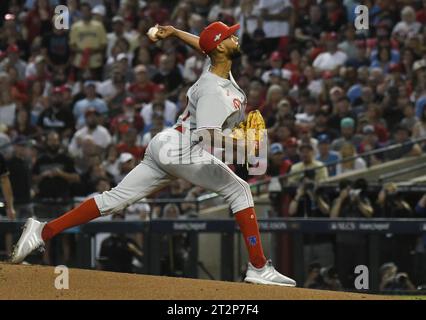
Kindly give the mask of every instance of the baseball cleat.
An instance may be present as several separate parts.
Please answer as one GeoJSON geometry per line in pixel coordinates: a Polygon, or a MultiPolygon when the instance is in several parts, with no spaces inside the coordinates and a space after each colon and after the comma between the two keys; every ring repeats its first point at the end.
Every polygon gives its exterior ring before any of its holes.
{"type": "Polygon", "coordinates": [[[42,231],[46,223],[42,223],[32,218],[29,218],[23,227],[23,231],[21,236],[19,240],[14,248],[10,261],[11,263],[18,264],[20,263],[33,251],[44,247],[44,242],[41,236],[42,231]]]}
{"type": "Polygon", "coordinates": [[[268,260],[264,267],[259,269],[254,267],[249,261],[248,265],[248,269],[244,281],[250,283],[257,284],[276,285],[283,286],[292,287],[296,286],[296,281],[279,273],[273,266],[271,260],[268,260]]]}

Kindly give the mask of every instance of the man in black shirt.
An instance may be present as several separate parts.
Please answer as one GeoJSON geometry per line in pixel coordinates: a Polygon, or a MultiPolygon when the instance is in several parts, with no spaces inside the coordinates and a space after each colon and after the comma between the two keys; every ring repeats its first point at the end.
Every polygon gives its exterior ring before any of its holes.
{"type": "Polygon", "coordinates": [[[45,130],[53,130],[57,131],[63,135],[67,136],[71,136],[73,130],[75,125],[74,117],[70,109],[67,109],[64,103],[64,92],[66,88],[61,86],[57,86],[52,89],[50,101],[50,106],[41,113],[38,120],[38,126],[45,130]]]}
{"type": "Polygon", "coordinates": [[[388,160],[394,160],[399,159],[403,157],[410,156],[417,156],[421,155],[422,151],[421,147],[416,143],[409,143],[410,141],[411,132],[410,129],[402,125],[398,125],[394,130],[394,139],[390,141],[389,145],[398,144],[405,144],[401,147],[389,150],[385,154],[385,158],[388,160]]]}
{"type": "MultiPolygon", "coordinates": [[[[143,257],[143,253],[136,242],[128,237],[124,234],[113,234],[104,240],[101,245],[99,261],[101,269],[106,271],[132,273],[133,271],[133,257],[139,260],[143,257]]],[[[124,220],[124,215],[120,214],[116,214],[111,218],[114,220],[124,220]]]]}
{"type": "Polygon", "coordinates": [[[53,28],[53,32],[48,33],[43,36],[41,45],[42,47],[43,53],[46,57],[47,54],[49,64],[54,66],[67,65],[70,55],[70,49],[69,44],[68,33],[65,29],[61,29],[53,28]]]}
{"type": "Polygon", "coordinates": [[[159,60],[159,65],[158,72],[153,76],[152,81],[158,84],[164,84],[167,90],[167,92],[171,92],[169,96],[173,97],[177,97],[177,90],[183,83],[183,78],[179,69],[175,64],[175,62],[172,56],[163,54],[159,60]]]}
{"type": "MultiPolygon", "coordinates": [[[[337,267],[342,284],[346,288],[354,288],[354,270],[357,265],[366,264],[367,261],[366,252],[367,241],[365,235],[356,234],[349,232],[344,232],[336,234],[336,253],[337,267]]],[[[367,182],[363,179],[358,179],[352,186],[351,182],[343,179],[339,184],[340,191],[338,196],[334,201],[331,211],[331,218],[369,218],[375,213],[369,199],[365,194],[367,187],[367,182]]]]}
{"type": "MultiPolygon", "coordinates": [[[[6,214],[9,219],[14,220],[15,218],[14,199],[13,195],[12,188],[9,177],[9,170],[6,163],[5,159],[0,152],[0,181],[2,194],[6,205],[6,214]]],[[[5,245],[8,255],[11,251],[13,242],[12,234],[6,234],[5,239],[5,245]]]]}
{"type": "Polygon", "coordinates": [[[6,203],[6,212],[7,216],[10,220],[15,218],[14,199],[13,195],[12,188],[9,177],[9,170],[7,166],[6,161],[2,154],[0,152],[0,179],[2,194],[4,199],[6,203]]]}
{"type": "Polygon", "coordinates": [[[22,138],[21,140],[15,141],[14,148],[14,152],[11,158],[7,162],[10,174],[10,179],[14,197],[17,215],[20,219],[29,217],[33,215],[31,201],[31,181],[32,177],[31,166],[31,160],[28,147],[28,142],[22,138]]]}
{"type": "MultiPolygon", "coordinates": [[[[37,159],[33,169],[33,180],[38,188],[37,197],[40,201],[49,203],[63,204],[71,199],[71,184],[79,182],[79,175],[75,172],[73,160],[67,155],[60,151],[60,141],[59,134],[53,131],[51,131],[47,136],[47,145],[46,152],[40,155],[37,159]]],[[[48,206],[53,210],[48,210],[48,208],[42,208],[47,211],[43,214],[54,215],[63,212],[64,208],[55,206],[48,206]]]]}

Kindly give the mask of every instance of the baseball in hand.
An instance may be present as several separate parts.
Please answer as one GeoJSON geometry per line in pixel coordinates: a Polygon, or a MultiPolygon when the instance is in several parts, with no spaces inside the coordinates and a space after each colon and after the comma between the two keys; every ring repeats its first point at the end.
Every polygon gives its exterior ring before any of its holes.
{"type": "Polygon", "coordinates": [[[153,27],[152,27],[148,30],[147,34],[150,39],[150,40],[154,42],[159,40],[157,36],[156,35],[159,29],[155,26],[153,27]]]}

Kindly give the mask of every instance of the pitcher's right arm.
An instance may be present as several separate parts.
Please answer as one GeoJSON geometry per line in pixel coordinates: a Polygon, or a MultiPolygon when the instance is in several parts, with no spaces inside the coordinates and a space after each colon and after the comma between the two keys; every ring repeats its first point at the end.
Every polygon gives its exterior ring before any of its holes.
{"type": "Polygon", "coordinates": [[[157,25],[158,31],[155,35],[160,39],[164,39],[173,36],[181,40],[185,43],[189,45],[200,52],[203,52],[200,47],[199,44],[199,37],[190,33],[183,31],[172,26],[161,26],[157,25]]]}

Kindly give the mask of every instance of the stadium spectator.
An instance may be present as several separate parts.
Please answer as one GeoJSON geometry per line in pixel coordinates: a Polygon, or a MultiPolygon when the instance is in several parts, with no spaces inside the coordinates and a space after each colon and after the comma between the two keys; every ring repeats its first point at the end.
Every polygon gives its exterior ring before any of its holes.
{"type": "MultiPolygon", "coordinates": [[[[304,144],[299,147],[300,158],[300,162],[293,164],[289,173],[293,175],[288,178],[289,183],[299,183],[304,177],[304,172],[307,170],[311,170],[316,167],[323,166],[323,163],[314,159],[314,149],[312,145],[308,144],[304,144]]],[[[316,182],[320,182],[328,178],[328,172],[325,166],[321,168],[313,171],[313,175],[312,179],[316,182]]]]}
{"type": "MultiPolygon", "coordinates": [[[[339,195],[334,201],[331,207],[330,216],[332,218],[364,217],[368,218],[373,216],[374,210],[366,194],[367,185],[366,181],[362,179],[358,179],[353,185],[347,180],[341,180],[339,183],[339,195]]],[[[354,269],[357,265],[366,264],[367,260],[365,248],[366,244],[366,238],[359,234],[344,233],[336,235],[336,263],[339,276],[345,288],[353,288],[354,284],[354,269]]]]}
{"type": "Polygon", "coordinates": [[[158,133],[168,127],[165,123],[164,116],[161,114],[156,113],[158,114],[154,114],[153,119],[152,125],[146,127],[145,132],[142,137],[142,141],[141,143],[142,147],[146,148],[150,140],[158,133]]]}
{"type": "Polygon", "coordinates": [[[16,104],[13,100],[11,95],[10,84],[10,80],[9,75],[5,72],[0,72],[0,88],[1,92],[0,99],[0,123],[8,126],[12,126],[15,122],[16,104]]]}
{"type": "Polygon", "coordinates": [[[96,146],[102,151],[106,150],[112,140],[111,136],[107,129],[103,126],[99,124],[99,114],[96,109],[90,108],[85,111],[86,125],[77,131],[72,138],[68,148],[70,154],[75,157],[81,154],[81,150],[83,141],[89,138],[93,141],[96,146]]]}
{"type": "Polygon", "coordinates": [[[6,206],[6,214],[9,219],[14,220],[16,215],[15,209],[14,206],[14,196],[11,182],[9,178],[9,168],[8,168],[6,160],[2,154],[0,152],[0,178],[2,194],[4,198],[6,206]]]}
{"type": "Polygon", "coordinates": [[[78,76],[85,72],[89,72],[91,77],[99,80],[102,73],[102,67],[104,56],[104,52],[107,45],[107,36],[103,24],[93,19],[91,12],[91,7],[89,3],[83,2],[80,6],[82,20],[79,20],[72,24],[70,32],[70,37],[69,44],[74,55],[73,64],[78,76]]]}
{"type": "Polygon", "coordinates": [[[135,81],[129,85],[128,89],[129,93],[131,93],[138,104],[147,103],[153,100],[154,94],[157,89],[157,85],[155,84],[149,79],[147,67],[144,65],[137,65],[134,69],[135,77],[135,81]]]}
{"type": "MultiPolygon", "coordinates": [[[[98,261],[102,270],[114,272],[119,272],[130,273],[134,272],[133,258],[140,259],[143,257],[143,253],[137,243],[132,239],[123,234],[113,234],[102,241],[99,259],[98,261]]],[[[112,218],[113,221],[120,221],[124,220],[124,214],[115,214],[112,218]]]]}
{"type": "MultiPolygon", "coordinates": [[[[6,160],[0,152],[0,185],[6,208],[5,207],[6,215],[7,219],[12,220],[16,220],[16,214],[14,202],[14,192],[9,175],[10,175],[9,168],[8,168],[6,160]]],[[[4,239],[6,254],[10,255],[12,251],[13,239],[11,233],[6,233],[4,239]]]]}
{"type": "Polygon", "coordinates": [[[9,66],[13,66],[17,72],[18,76],[18,80],[24,80],[25,78],[25,72],[27,64],[25,61],[20,58],[20,51],[19,47],[15,44],[11,44],[7,47],[6,52],[6,58],[3,59],[0,63],[0,71],[2,71],[6,72],[9,66]]]}
{"type": "Polygon", "coordinates": [[[313,131],[313,137],[319,139],[319,136],[323,135],[327,135],[332,142],[339,134],[338,132],[331,128],[328,124],[330,122],[328,113],[322,110],[320,110],[316,113],[315,117],[313,131]]]}
{"type": "Polygon", "coordinates": [[[290,169],[292,164],[290,160],[285,157],[284,149],[281,143],[273,143],[270,147],[270,152],[271,156],[267,168],[267,175],[271,176],[271,177],[284,175],[284,174],[288,173],[290,169]]]}
{"type": "Polygon", "coordinates": [[[32,125],[30,112],[26,109],[22,108],[16,112],[15,126],[9,130],[9,135],[12,139],[25,138],[23,137],[30,138],[34,138],[40,134],[40,130],[36,126],[32,125]]]}
{"type": "Polygon", "coordinates": [[[195,51],[194,54],[187,59],[185,61],[183,70],[182,74],[183,78],[186,82],[195,82],[199,78],[201,74],[204,69],[205,64],[205,60],[203,54],[198,51],[195,51]]]}
{"type": "Polygon", "coordinates": [[[357,40],[355,44],[356,44],[356,55],[348,58],[348,59],[345,64],[348,67],[352,67],[356,69],[363,67],[369,66],[371,62],[367,55],[366,44],[364,40],[357,40]]]}
{"type": "Polygon", "coordinates": [[[380,268],[380,283],[379,287],[381,291],[397,291],[416,290],[416,288],[411,281],[407,273],[403,272],[398,273],[398,269],[397,265],[393,262],[389,262],[384,264],[380,268]]]}
{"type": "Polygon", "coordinates": [[[297,139],[293,137],[290,137],[284,141],[284,146],[286,154],[286,155],[290,161],[294,164],[298,163],[300,160],[300,156],[298,150],[298,146],[297,139]]]}
{"type": "Polygon", "coordinates": [[[306,217],[328,217],[330,214],[330,205],[324,193],[315,189],[315,182],[311,179],[309,171],[302,180],[300,185],[297,189],[296,193],[292,200],[290,204],[289,211],[290,216],[306,217]]]}
{"type": "Polygon", "coordinates": [[[336,174],[338,175],[355,170],[361,170],[366,168],[366,162],[361,158],[360,157],[350,160],[349,159],[353,158],[357,155],[356,152],[355,146],[351,143],[346,142],[344,143],[343,143],[340,149],[340,156],[342,160],[342,162],[337,165],[336,168],[336,174]]]}
{"type": "Polygon", "coordinates": [[[394,133],[394,140],[391,141],[391,145],[396,143],[403,144],[403,146],[399,148],[394,149],[387,151],[385,155],[388,160],[393,160],[408,156],[417,156],[421,154],[422,150],[420,146],[416,143],[410,142],[411,133],[409,129],[401,125],[400,125],[395,128],[394,133]]]}
{"type": "Polygon", "coordinates": [[[403,39],[411,35],[419,33],[421,27],[420,23],[416,21],[416,15],[414,9],[410,6],[405,6],[401,12],[401,21],[396,24],[391,33],[401,42],[403,42],[403,39]]]}
{"type": "MultiPolygon", "coordinates": [[[[30,217],[34,215],[31,195],[32,187],[32,174],[31,143],[25,140],[25,138],[19,138],[13,142],[15,142],[12,157],[7,160],[7,166],[9,170],[9,176],[11,185],[13,192],[13,197],[17,218],[22,219],[30,217]]],[[[3,190],[3,195],[5,195],[6,205],[9,203],[9,195],[6,190],[3,190]]],[[[13,215],[8,212],[8,207],[6,207],[8,215],[9,218],[13,215]]]]}
{"type": "Polygon", "coordinates": [[[332,149],[336,151],[340,151],[340,150],[345,143],[349,143],[353,145],[357,148],[358,148],[362,140],[362,136],[358,134],[356,134],[355,129],[355,123],[354,119],[348,117],[344,118],[340,121],[341,134],[341,137],[336,139],[332,142],[332,149]]]}
{"type": "Polygon", "coordinates": [[[136,109],[136,101],[131,97],[127,97],[123,102],[122,112],[115,117],[111,120],[110,129],[111,133],[113,134],[118,132],[122,134],[126,132],[127,129],[131,127],[135,128],[138,132],[142,131],[144,127],[144,122],[142,118],[136,109]]]}
{"type": "Polygon", "coordinates": [[[260,12],[259,18],[261,19],[263,28],[265,35],[268,40],[268,48],[278,47],[279,50],[285,52],[289,40],[290,32],[290,23],[293,10],[291,0],[261,0],[258,4],[260,12]]]}
{"type": "Polygon", "coordinates": [[[52,130],[46,137],[46,151],[38,156],[33,168],[33,181],[36,188],[36,198],[39,202],[35,213],[37,217],[48,218],[56,217],[70,201],[72,196],[72,192],[71,184],[78,183],[80,179],[78,175],[75,171],[73,160],[65,153],[61,150],[60,143],[60,135],[52,130]]]}
{"type": "MultiPolygon", "coordinates": [[[[414,261],[412,252],[413,253],[416,246],[417,237],[412,235],[407,235],[389,234],[383,239],[382,237],[381,241],[383,248],[381,251],[381,257],[382,261],[387,261],[392,260],[403,270],[407,272],[411,271],[414,261]]],[[[378,210],[383,217],[402,218],[410,218],[414,217],[414,211],[411,205],[407,201],[395,183],[386,183],[379,193],[377,199],[378,210]]]]}
{"type": "Polygon", "coordinates": [[[127,34],[125,33],[124,24],[124,20],[122,16],[117,16],[112,17],[112,32],[108,33],[107,36],[107,43],[106,54],[108,58],[109,56],[110,58],[112,49],[115,45],[118,39],[122,38],[123,36],[126,40],[130,41],[132,39],[129,39],[127,34]]]}
{"type": "Polygon", "coordinates": [[[413,137],[421,136],[421,131],[423,130],[419,129],[421,128],[415,129],[416,126],[421,126],[418,124],[419,119],[416,117],[414,108],[412,104],[411,103],[407,103],[404,108],[404,117],[401,121],[401,125],[407,128],[412,128],[415,132],[415,136],[413,137]]]}
{"type": "Polygon", "coordinates": [[[330,149],[331,140],[327,134],[322,134],[318,136],[318,154],[316,158],[316,160],[321,162],[326,165],[327,165],[327,168],[329,176],[332,176],[336,175],[336,162],[340,160],[341,158],[339,153],[330,149]]]}
{"type": "Polygon", "coordinates": [[[123,133],[122,141],[116,146],[117,149],[120,154],[124,153],[128,153],[132,154],[134,158],[138,161],[141,161],[143,157],[145,149],[139,145],[142,143],[138,141],[138,132],[137,130],[133,128],[129,128],[126,132],[123,133]]]}
{"type": "Polygon", "coordinates": [[[66,137],[70,137],[75,127],[74,117],[70,109],[68,109],[63,98],[64,94],[65,88],[61,86],[56,87],[52,88],[50,97],[51,98],[47,100],[50,102],[49,107],[42,112],[38,118],[38,125],[42,130],[46,131],[57,130],[61,135],[66,137]]]}
{"type": "Polygon", "coordinates": [[[176,118],[177,112],[177,105],[166,97],[166,90],[164,86],[158,86],[155,91],[153,99],[151,103],[144,105],[141,111],[141,115],[143,119],[147,129],[152,123],[154,114],[160,115],[164,118],[166,126],[171,126],[174,122],[176,118]]]}
{"type": "MultiPolygon", "coordinates": [[[[333,94],[331,94],[331,99],[333,109],[331,117],[329,119],[328,126],[335,130],[339,131],[342,127],[341,126],[343,119],[348,118],[356,119],[356,115],[352,112],[350,104],[348,98],[343,96],[337,97],[334,101],[333,94]]],[[[343,93],[340,88],[336,87],[331,89],[330,92],[331,93],[334,91],[343,93]]],[[[350,122],[346,121],[348,127],[350,122]]]]}
{"type": "Polygon", "coordinates": [[[176,59],[175,55],[168,55],[162,54],[159,59],[159,64],[157,73],[153,75],[152,80],[155,83],[164,85],[170,96],[177,96],[177,90],[181,85],[183,81],[182,75],[180,70],[176,65],[176,59]]]}
{"type": "MultiPolygon", "coordinates": [[[[414,139],[421,138],[426,138],[426,104],[423,108],[423,113],[422,111],[421,118],[412,126],[413,130],[413,134],[412,136],[414,139]]],[[[424,143],[421,144],[424,146],[424,143]]]]}
{"type": "Polygon", "coordinates": [[[266,95],[266,100],[262,110],[260,110],[265,118],[267,119],[273,115],[276,111],[279,103],[283,98],[284,94],[284,90],[281,86],[277,84],[272,84],[268,89],[266,95]]]}
{"type": "Polygon", "coordinates": [[[92,81],[86,81],[84,84],[84,91],[85,97],[82,99],[76,102],[73,108],[73,112],[76,122],[76,128],[80,128],[84,126],[85,122],[85,115],[86,111],[90,108],[94,108],[99,114],[105,115],[108,111],[107,105],[105,101],[97,97],[96,92],[96,82],[92,81]]]}
{"type": "Polygon", "coordinates": [[[118,174],[113,177],[114,179],[114,183],[117,184],[136,166],[136,162],[134,157],[131,153],[123,152],[125,153],[121,153],[118,159],[118,174]]]}
{"type": "MultiPolygon", "coordinates": [[[[385,144],[379,142],[379,139],[377,135],[373,126],[368,124],[363,126],[361,130],[363,138],[362,142],[360,143],[359,150],[360,154],[372,151],[382,148],[385,144]]],[[[367,166],[369,166],[381,163],[383,160],[383,154],[375,154],[369,155],[364,157],[367,166]]]]}
{"type": "Polygon", "coordinates": [[[319,71],[334,71],[340,66],[344,65],[348,58],[346,53],[338,50],[337,41],[338,35],[334,32],[332,32],[326,35],[326,51],[318,55],[313,62],[313,66],[319,71]]]}

